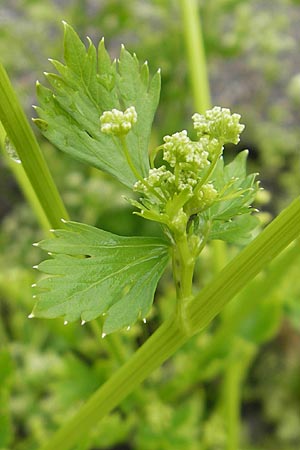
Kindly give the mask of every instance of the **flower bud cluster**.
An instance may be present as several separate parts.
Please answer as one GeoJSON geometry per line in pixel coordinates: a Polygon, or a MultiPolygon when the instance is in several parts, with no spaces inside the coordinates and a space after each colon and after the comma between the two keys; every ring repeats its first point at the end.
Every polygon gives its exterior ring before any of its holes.
{"type": "Polygon", "coordinates": [[[203,115],[196,113],[192,116],[194,123],[194,127],[199,138],[206,135],[216,139],[223,144],[228,143],[232,143],[237,144],[239,141],[239,137],[244,128],[244,125],[240,124],[239,121],[241,117],[239,114],[231,114],[229,109],[216,106],[212,109],[208,111],[203,115]]]}
{"type": "Polygon", "coordinates": [[[163,165],[158,168],[154,168],[149,170],[149,174],[147,178],[145,178],[146,184],[142,181],[137,181],[134,186],[135,190],[149,196],[150,192],[149,191],[149,187],[155,189],[158,193],[166,198],[170,197],[170,196],[176,192],[174,188],[175,184],[175,175],[171,171],[167,170],[166,166],[163,165]]]}
{"type": "Polygon", "coordinates": [[[195,142],[188,137],[186,129],[170,136],[168,135],[164,137],[164,144],[162,145],[163,153],[163,158],[169,165],[171,169],[167,169],[165,165],[158,168],[150,169],[149,175],[145,180],[146,183],[139,181],[135,184],[134,189],[149,196],[149,187],[154,189],[167,200],[183,191],[186,191],[188,197],[192,197],[194,189],[201,178],[201,173],[210,166],[209,155],[209,151],[214,150],[213,146],[214,144],[205,137],[201,140],[195,142]]]}
{"type": "Polygon", "coordinates": [[[213,183],[213,172],[223,151],[223,144],[228,143],[238,143],[240,134],[244,127],[239,122],[240,118],[239,114],[231,114],[229,109],[215,107],[203,115],[199,114],[193,114],[194,127],[198,136],[198,141],[192,141],[185,130],[164,137],[164,143],[158,148],[163,150],[163,160],[167,163],[160,167],[150,169],[149,176],[136,182],[134,189],[144,194],[146,199],[141,199],[141,203],[136,205],[142,210],[141,215],[167,224],[170,230],[175,233],[180,232],[188,226],[190,218],[206,210],[217,200],[219,194],[213,183]]]}
{"type": "Polygon", "coordinates": [[[174,134],[171,136],[168,135],[164,137],[165,144],[163,146],[163,159],[170,164],[173,168],[177,165],[181,169],[196,171],[204,168],[209,165],[208,157],[208,153],[201,142],[197,142],[191,141],[187,135],[187,131],[183,130],[174,134]]]}
{"type": "Polygon", "coordinates": [[[110,111],[106,111],[100,116],[101,131],[106,134],[118,136],[122,135],[126,135],[131,129],[133,125],[137,122],[137,114],[134,106],[128,108],[123,112],[114,108],[110,111]]]}

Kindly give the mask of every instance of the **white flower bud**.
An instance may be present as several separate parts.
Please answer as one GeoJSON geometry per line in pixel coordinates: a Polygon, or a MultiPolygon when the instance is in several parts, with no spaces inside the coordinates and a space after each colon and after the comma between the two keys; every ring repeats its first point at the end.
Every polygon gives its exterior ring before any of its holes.
{"type": "Polygon", "coordinates": [[[114,135],[118,136],[122,135],[126,135],[132,128],[133,124],[137,122],[137,114],[134,106],[131,106],[123,112],[116,109],[112,109],[111,111],[106,111],[100,116],[101,131],[106,134],[114,135]]]}
{"type": "Polygon", "coordinates": [[[239,136],[245,126],[239,123],[241,115],[237,114],[231,114],[229,109],[216,106],[212,109],[208,111],[203,115],[196,113],[192,116],[194,123],[194,127],[197,132],[199,138],[208,135],[211,139],[216,138],[221,144],[226,143],[232,143],[237,144],[239,141],[239,136]]]}

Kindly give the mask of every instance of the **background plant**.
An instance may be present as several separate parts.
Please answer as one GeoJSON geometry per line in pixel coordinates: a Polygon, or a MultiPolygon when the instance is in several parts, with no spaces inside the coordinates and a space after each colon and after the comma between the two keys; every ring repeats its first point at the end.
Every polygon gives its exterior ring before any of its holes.
{"type": "MultiPolygon", "coordinates": [[[[65,348],[70,348],[68,344],[72,344],[72,348],[77,349],[76,357],[73,355],[71,359],[75,359],[77,362],[80,361],[81,366],[85,368],[90,377],[85,377],[81,378],[81,382],[83,378],[85,379],[92,380],[93,378],[92,373],[94,372],[90,368],[90,364],[86,361],[82,363],[82,354],[87,355],[91,355],[92,359],[94,357],[92,355],[98,355],[101,350],[102,355],[106,352],[103,349],[99,350],[99,346],[95,343],[92,344],[93,341],[91,336],[89,330],[83,329],[80,330],[80,336],[78,336],[78,332],[74,330],[73,334],[70,330],[68,330],[59,323],[53,323],[49,324],[49,327],[46,331],[44,327],[39,328],[36,332],[36,337],[31,336],[33,332],[31,323],[29,324],[25,321],[25,317],[28,311],[30,310],[32,303],[30,296],[30,292],[28,288],[28,294],[27,298],[23,287],[17,288],[19,286],[23,286],[23,279],[27,286],[33,282],[34,282],[34,275],[28,272],[28,270],[21,267],[16,269],[15,261],[20,260],[23,266],[27,267],[29,263],[30,264],[36,264],[38,258],[36,252],[28,251],[30,243],[38,239],[38,234],[32,227],[34,223],[34,219],[32,216],[24,206],[20,205],[13,214],[7,217],[3,225],[2,244],[3,252],[2,254],[4,255],[2,264],[3,268],[1,271],[3,279],[1,291],[5,293],[5,297],[11,300],[3,302],[4,314],[6,318],[5,323],[4,329],[8,329],[8,336],[9,338],[13,337],[13,344],[12,348],[14,349],[14,353],[15,355],[19,354],[24,355],[24,361],[25,359],[26,351],[23,349],[28,349],[28,356],[30,346],[27,345],[27,341],[28,343],[36,342],[39,346],[35,347],[42,350],[35,350],[35,356],[40,355],[42,351],[45,356],[43,360],[44,361],[44,374],[49,373],[49,369],[47,373],[47,367],[46,360],[51,357],[46,350],[48,347],[49,349],[53,348],[52,343],[56,349],[58,348],[61,350],[59,352],[55,351],[56,358],[56,362],[54,365],[54,360],[52,359],[53,364],[51,364],[51,368],[53,369],[53,373],[52,377],[53,383],[50,382],[51,389],[43,387],[42,381],[41,372],[37,371],[33,376],[31,368],[32,366],[32,359],[28,358],[27,362],[20,362],[16,357],[15,360],[18,364],[22,364],[22,374],[28,373],[28,377],[22,377],[22,379],[17,379],[13,385],[14,394],[14,398],[19,399],[23,399],[18,402],[13,403],[13,414],[14,422],[17,426],[16,431],[17,429],[18,433],[3,433],[3,436],[9,436],[5,439],[11,439],[12,434],[21,436],[24,434],[22,430],[24,427],[24,416],[28,417],[27,418],[25,429],[25,433],[26,439],[19,439],[24,443],[21,442],[18,444],[21,449],[22,444],[26,449],[30,443],[33,439],[43,441],[45,433],[45,429],[50,430],[50,426],[49,419],[53,424],[53,419],[56,423],[60,422],[60,416],[53,412],[56,411],[56,404],[62,404],[65,393],[67,388],[66,383],[64,385],[63,381],[68,379],[69,374],[74,374],[74,370],[71,369],[72,365],[69,359],[67,361],[59,355],[64,355],[65,348]],[[32,398],[32,403],[28,399],[28,391],[27,386],[31,386],[29,385],[36,387],[37,396],[40,401],[35,403],[32,398]],[[46,391],[48,397],[44,398],[43,395],[46,391]],[[20,304],[23,305],[24,310],[20,310],[20,304]],[[23,344],[16,344],[15,343],[22,340],[23,344]],[[22,228],[22,233],[18,232],[18,228],[22,228]],[[4,250],[6,249],[9,243],[9,252],[4,250]],[[28,341],[23,336],[28,336],[28,341]],[[36,408],[32,408],[32,404],[34,404],[36,408]],[[17,346],[19,349],[18,354],[16,348],[17,346]],[[59,390],[59,386],[62,386],[61,390],[59,390]],[[6,312],[8,307],[9,314],[6,312]],[[43,398],[45,399],[42,401],[39,399],[43,398]],[[13,305],[17,305],[13,308],[12,307],[13,305]],[[22,296],[21,297],[20,292],[22,292],[22,296]],[[12,301],[13,298],[16,301],[12,301]],[[54,400],[52,399],[56,399],[56,403],[54,400]],[[43,412],[41,415],[41,409],[43,412]],[[12,246],[12,242],[14,243],[12,246]],[[11,282],[7,281],[11,280],[11,282]],[[80,351],[78,350],[80,347],[80,351]],[[81,350],[84,349],[85,351],[81,350]]],[[[114,201],[107,204],[101,204],[101,211],[99,208],[98,196],[98,192],[104,188],[106,192],[118,192],[119,188],[116,186],[114,187],[111,183],[107,183],[106,179],[101,179],[98,174],[92,171],[92,177],[89,169],[82,169],[82,166],[80,166],[68,159],[67,164],[68,168],[67,169],[69,175],[66,176],[66,169],[63,167],[66,166],[65,159],[60,155],[54,152],[47,145],[47,153],[49,161],[55,168],[52,172],[57,175],[56,176],[58,183],[61,187],[61,189],[64,193],[65,199],[68,205],[68,209],[71,210],[72,216],[78,220],[84,221],[95,224],[103,226],[103,224],[106,224],[106,228],[116,232],[127,234],[136,234],[137,229],[143,234],[149,232],[149,225],[144,225],[147,223],[145,222],[142,229],[141,222],[132,219],[129,214],[122,214],[122,211],[126,211],[128,207],[126,203],[121,201],[119,195],[116,195],[114,201]],[[119,220],[111,221],[112,214],[111,214],[113,206],[112,203],[116,205],[118,210],[117,216],[119,220]],[[81,197],[82,195],[85,201],[81,201],[81,197]],[[95,207],[97,204],[97,210],[95,207]],[[147,230],[144,228],[147,227],[147,230]]],[[[280,312],[283,307],[286,317],[286,312],[292,312],[293,322],[295,324],[297,324],[297,320],[295,315],[297,311],[297,283],[290,283],[288,273],[286,276],[284,283],[280,289],[278,288],[277,294],[274,293],[273,299],[273,303],[269,300],[265,299],[266,303],[266,307],[265,305],[262,312],[255,311],[255,316],[260,318],[261,324],[265,324],[270,321],[268,320],[270,316],[269,314],[271,310],[274,312],[274,322],[279,327],[281,322],[280,317],[280,312]],[[286,298],[289,297],[288,302],[283,305],[279,301],[279,305],[276,301],[283,296],[278,293],[281,292],[290,292],[291,288],[293,288],[291,295],[287,295],[286,298]],[[278,308],[273,309],[274,304],[278,304],[278,308]],[[296,301],[291,301],[294,299],[296,301]],[[275,314],[276,310],[278,312],[275,314]]],[[[148,414],[150,424],[145,423],[141,424],[138,420],[138,413],[132,413],[131,418],[129,414],[128,419],[129,421],[127,425],[128,427],[124,432],[121,437],[116,431],[117,429],[120,430],[120,420],[115,422],[114,428],[114,432],[109,435],[115,436],[115,440],[126,440],[126,436],[130,435],[130,430],[138,428],[140,437],[141,440],[145,435],[149,436],[149,432],[152,437],[153,442],[158,442],[154,445],[156,445],[158,449],[160,445],[165,445],[167,449],[170,441],[171,442],[171,437],[173,431],[174,433],[174,429],[172,426],[172,421],[170,418],[170,435],[168,440],[164,438],[165,434],[165,430],[161,431],[161,434],[158,433],[157,426],[158,420],[151,425],[151,421],[153,417],[153,409],[148,414]],[[163,444],[161,443],[163,440],[163,444]]],[[[185,427],[184,429],[180,428],[178,432],[180,435],[176,442],[176,446],[182,445],[185,449],[189,445],[194,445],[190,440],[191,430],[195,429],[194,430],[195,440],[199,436],[199,432],[198,423],[195,423],[195,411],[199,410],[202,402],[194,400],[194,402],[188,402],[182,406],[182,413],[184,418],[182,423],[186,423],[185,427]],[[190,415],[186,415],[186,411],[190,411],[190,415]],[[184,442],[184,444],[177,443],[179,438],[179,442],[184,442]]],[[[205,381],[206,386],[211,386],[212,393],[215,385],[218,373],[224,372],[225,368],[226,355],[228,356],[227,352],[215,343],[212,346],[212,350],[206,354],[209,355],[210,353],[212,360],[208,355],[206,360],[210,361],[211,369],[207,368],[206,383],[205,381]]],[[[204,415],[205,431],[205,438],[208,442],[208,446],[214,444],[210,444],[211,440],[211,429],[216,430],[216,425],[218,425],[219,432],[220,436],[220,442],[225,439],[225,435],[224,428],[226,428],[226,424],[224,424],[224,420],[222,418],[222,408],[219,404],[217,399],[215,400],[216,408],[216,413],[213,413],[214,409],[212,407],[211,413],[208,408],[207,411],[204,415]]],[[[293,446],[297,435],[297,423],[293,427],[288,424],[292,423],[296,423],[289,419],[288,414],[283,417],[279,417],[276,419],[276,423],[286,423],[286,427],[282,426],[278,428],[288,430],[283,433],[281,432],[279,439],[280,445],[285,446],[284,448],[289,446],[293,446]]],[[[177,370],[182,371],[182,360],[184,360],[186,364],[190,363],[190,371],[187,371],[191,374],[194,373],[194,376],[197,377],[198,369],[196,364],[195,366],[189,361],[193,358],[184,357],[181,352],[168,366],[169,370],[172,372],[172,367],[177,370]]],[[[160,322],[168,313],[168,304],[166,300],[163,300],[160,304],[156,306],[157,311],[157,315],[153,315],[153,322],[148,324],[149,332],[153,329],[158,321],[160,322]]],[[[210,264],[211,258],[210,252],[208,250],[206,253],[206,262],[199,263],[197,270],[201,271],[201,278],[203,281],[203,283],[210,278],[211,274],[210,264]]],[[[161,411],[163,407],[170,404],[170,394],[166,393],[172,391],[171,387],[164,390],[165,393],[160,395],[155,394],[156,402],[153,403],[156,404],[155,411],[161,411]]],[[[163,371],[160,371],[161,375],[160,374],[161,379],[157,374],[158,383],[153,381],[152,390],[150,386],[148,395],[150,399],[154,395],[153,391],[155,390],[157,393],[158,386],[163,386],[162,379],[165,379],[165,375],[163,371]]],[[[252,398],[247,396],[247,401],[245,401],[245,405],[250,404],[255,411],[254,407],[259,408],[266,402],[259,396],[258,404],[253,399],[253,393],[252,398]]],[[[275,170],[269,158],[267,161],[269,165],[267,169],[270,170],[270,174],[278,173],[278,167],[282,166],[286,162],[282,158],[277,155],[277,165],[279,160],[281,162],[275,170]]],[[[92,382],[90,380],[87,387],[82,387],[74,390],[73,395],[77,392],[83,392],[81,399],[82,398],[86,398],[87,389],[93,390],[92,382]]],[[[184,120],[178,127],[176,123],[173,128],[167,124],[165,127],[166,129],[161,128],[161,133],[171,132],[183,127],[184,120]]],[[[265,423],[272,423],[274,420],[274,415],[271,415],[270,409],[264,408],[265,413],[265,423]]],[[[130,338],[128,340],[128,333],[126,334],[122,338],[125,342],[127,346],[128,343],[129,349],[127,350],[130,354],[130,348],[137,346],[134,339],[132,343],[130,338]]],[[[61,415],[65,415],[65,412],[69,406],[71,393],[67,396],[66,396],[64,401],[65,403],[61,409],[61,415]]],[[[270,133],[268,133],[268,140],[261,140],[260,143],[266,145],[268,149],[268,156],[271,157],[270,150],[272,147],[270,139],[270,133]]],[[[224,335],[228,336],[228,330],[232,331],[232,327],[229,320],[226,322],[226,316],[222,321],[225,321],[225,325],[220,328],[226,330],[226,323],[227,323],[227,332],[223,331],[224,335]]],[[[199,342],[203,347],[209,338],[210,341],[212,337],[209,332],[209,334],[199,338],[199,342]]],[[[270,324],[270,332],[265,334],[266,338],[264,339],[270,339],[271,335],[276,333],[276,326],[270,324]]],[[[231,314],[228,314],[229,319],[231,317],[231,324],[232,322],[232,315],[237,317],[236,322],[240,324],[240,328],[243,328],[238,318],[238,314],[233,310],[231,314]]],[[[151,62],[151,66],[155,67],[155,65],[163,65],[161,64],[155,64],[155,59],[153,54],[153,59],[150,58],[150,53],[144,55],[151,62]]],[[[289,135],[289,139],[285,139],[284,142],[289,144],[295,141],[292,136],[295,131],[291,131],[289,135]]],[[[182,377],[176,377],[176,380],[172,382],[177,386],[181,383],[184,384],[181,380],[185,380],[182,373],[182,377]]],[[[167,296],[168,290],[168,278],[166,278],[165,287],[160,288],[165,293],[163,297],[167,296]]],[[[254,339],[256,347],[263,340],[263,336],[261,341],[258,341],[257,338],[249,338],[249,334],[246,333],[248,341],[250,339],[251,343],[254,339]]],[[[297,183],[297,178],[294,178],[294,182],[289,180],[289,184],[292,186],[292,189],[296,189],[297,183]]],[[[116,357],[116,361],[122,359],[122,351],[118,350],[120,351],[115,351],[116,357]]],[[[193,354],[193,348],[199,349],[199,343],[194,345],[191,344],[187,347],[190,348],[191,354],[193,354]]],[[[172,117],[172,121],[174,118],[174,114],[162,114],[158,117],[164,117],[168,118],[172,117]]],[[[97,371],[95,376],[98,382],[103,375],[103,379],[107,377],[103,374],[99,376],[97,371]]],[[[171,96],[172,89],[169,89],[170,85],[165,91],[167,96],[171,96]]],[[[179,87],[178,78],[175,77],[176,82],[173,83],[176,87],[175,93],[178,89],[177,88],[178,85],[179,87]]],[[[12,384],[5,384],[5,393],[9,390],[12,384]]],[[[53,51],[47,51],[46,56],[55,56],[53,51]]],[[[102,437],[98,439],[105,445],[105,439],[112,439],[110,438],[106,438],[102,437]]],[[[146,327],[142,326],[140,333],[143,335],[145,332],[146,327]]],[[[274,444],[271,442],[267,442],[269,443],[264,443],[265,446],[269,445],[271,449],[274,444]]],[[[139,332],[135,330],[130,330],[134,337],[136,332],[139,337],[139,332]]],[[[6,379],[9,380],[13,372],[12,368],[6,379]]],[[[186,380],[186,386],[186,390],[189,390],[189,380],[186,380]]],[[[293,408],[293,403],[291,402],[291,413],[293,416],[293,411],[297,411],[293,408]]],[[[246,408],[246,413],[251,415],[251,410],[254,411],[248,407],[248,411],[246,408]]],[[[119,413],[117,412],[115,416],[110,420],[115,421],[119,413]]],[[[219,342],[223,342],[222,333],[220,333],[219,342]]],[[[180,390],[178,387],[178,398],[182,400],[182,396],[180,396],[180,390]]],[[[146,36],[150,40],[154,33],[151,33],[146,36]]],[[[143,54],[140,52],[144,49],[139,49],[142,50],[138,53],[141,59],[143,59],[143,54]]],[[[176,101],[180,102],[180,97],[177,92],[176,101]]],[[[182,52],[180,52],[178,59],[182,61],[182,52]]],[[[181,65],[172,64],[179,68],[184,66],[182,62],[181,65]]],[[[218,11],[221,17],[222,15],[222,8],[219,8],[218,11]]],[[[176,22],[174,21],[170,21],[171,26],[175,26],[176,22]]],[[[189,98],[186,94],[184,101],[189,102],[189,98]]],[[[164,101],[161,103],[167,107],[168,101],[164,101]]],[[[7,359],[3,359],[5,360],[4,367],[8,367],[10,366],[6,363],[7,359]]],[[[175,107],[169,106],[170,110],[174,112],[175,107]]],[[[246,319],[248,330],[249,328],[249,318],[246,319]]],[[[198,387],[199,385],[197,378],[194,378],[195,379],[194,383],[196,383],[198,387]]],[[[172,417],[171,411],[167,407],[168,414],[172,417]]],[[[167,77],[163,80],[166,85],[168,81],[167,77]]],[[[138,49],[134,43],[133,49],[136,51],[138,49]]],[[[122,37],[119,39],[128,42],[128,40],[122,37]]],[[[272,205],[272,210],[276,208],[274,202],[272,205]]],[[[116,362],[115,363],[111,363],[113,368],[118,363],[116,362]]],[[[166,73],[166,67],[163,67],[163,73],[166,73]]],[[[170,58],[168,58],[166,65],[169,65],[170,58]]],[[[31,11],[30,8],[26,11],[27,17],[29,11],[31,11]]],[[[203,402],[207,405],[208,403],[204,398],[203,402]]],[[[159,58],[163,59],[162,58],[162,53],[160,53],[159,58]]],[[[187,92],[186,88],[181,91],[183,92],[187,92]]],[[[97,363],[92,363],[99,366],[99,360],[97,363]]],[[[182,79],[184,80],[187,78],[183,75],[182,79]]],[[[152,233],[156,233],[155,232],[151,226],[152,233]]],[[[259,171],[263,172],[260,165],[259,171]]],[[[169,27],[165,27],[166,33],[169,27]]],[[[291,161],[295,161],[295,159],[291,157],[291,161]]],[[[245,331],[241,334],[245,337],[245,331]]],[[[103,365],[105,365],[107,361],[103,361],[103,365]]],[[[183,386],[181,392],[185,392],[183,386]]],[[[185,108],[185,112],[189,110],[188,108],[185,108]]],[[[187,114],[187,120],[190,115],[191,114],[187,114]]],[[[289,333],[288,333],[290,337],[294,335],[289,333]]],[[[202,394],[202,390],[200,390],[200,397],[202,394]]],[[[261,287],[264,284],[262,279],[261,287]]],[[[103,340],[102,345],[103,347],[105,345],[103,340]]],[[[286,390],[287,394],[285,395],[291,395],[286,390]]],[[[233,11],[237,11],[237,9],[233,8],[233,11]]],[[[129,20],[130,22],[132,16],[129,15],[130,19],[129,20]]],[[[230,82],[226,84],[230,87],[230,82]]],[[[276,152],[272,152],[273,157],[276,152]]],[[[133,405],[132,404],[129,400],[129,405],[133,405]]],[[[270,441],[271,438],[265,437],[270,441]]],[[[237,3],[240,9],[241,5],[237,3]]],[[[40,74],[37,74],[36,76],[40,77],[40,74]]],[[[222,264],[221,260],[220,262],[216,264],[222,264]]],[[[46,66],[42,63],[43,68],[46,66]]],[[[12,31],[11,27],[8,31],[12,31]]],[[[250,32],[250,36],[254,34],[250,32]]],[[[23,38],[22,42],[26,42],[23,38]]],[[[258,129],[257,125],[254,129],[258,129]]],[[[271,135],[275,135],[275,133],[271,133],[271,135]]],[[[273,277],[277,280],[277,276],[273,277]]],[[[138,337],[137,339],[139,340],[142,338],[138,337]]],[[[53,350],[49,352],[53,354],[53,350]]],[[[137,404],[136,400],[133,404],[137,404]]],[[[5,429],[9,430],[9,426],[5,429]]],[[[279,445],[277,441],[275,445],[279,445]]],[[[107,33],[101,33],[104,34],[107,36],[107,33]]],[[[194,110],[194,107],[189,109],[194,110]]],[[[246,115],[243,115],[244,120],[246,115]]],[[[172,295],[171,291],[169,295],[173,296],[172,295]]],[[[206,22],[204,19],[204,26],[206,22]]],[[[215,342],[213,338],[212,343],[215,342]]],[[[33,392],[31,388],[30,393],[33,392]]],[[[207,391],[209,395],[210,390],[207,391]]],[[[219,103],[225,103],[223,102],[216,102],[219,103]]],[[[178,27],[176,24],[176,30],[178,27]]],[[[97,36],[99,35],[97,30],[97,36]]],[[[146,45],[145,47],[145,53],[146,51],[146,45]]],[[[230,103],[228,106],[232,106],[230,103]]],[[[117,209],[114,210],[114,214],[117,209]]],[[[208,364],[206,361],[206,367],[208,364]]],[[[176,402],[174,399],[174,405],[176,402]]],[[[293,417],[296,417],[295,413],[293,417]]],[[[110,445],[108,441],[107,445],[110,445]]],[[[176,54],[175,50],[173,53],[176,54]]],[[[249,126],[247,122],[247,127],[249,126]]],[[[277,137],[279,134],[277,132],[277,137]]],[[[242,142],[243,147],[245,147],[242,142]]],[[[288,179],[291,180],[293,179],[291,178],[288,179]]],[[[217,263],[212,263],[213,265],[217,263]]],[[[93,386],[95,387],[97,383],[93,386]]],[[[225,414],[226,418],[228,416],[225,414]]],[[[138,444],[136,444],[138,449],[138,444]]],[[[31,7],[34,9],[34,6],[31,7]]],[[[260,326],[263,328],[263,325],[260,326]]],[[[192,375],[191,380],[193,379],[192,375]]],[[[152,48],[156,48],[155,46],[152,48]]],[[[242,109],[238,109],[239,111],[242,109]]],[[[278,284],[280,280],[279,278],[278,284]]],[[[214,394],[210,394],[211,396],[214,394]]],[[[89,445],[88,443],[85,445],[89,445]]],[[[164,9],[161,10],[165,11],[164,9]]],[[[275,285],[274,290],[275,292],[275,285]]],[[[124,353],[123,356],[124,359],[124,353]]]]}

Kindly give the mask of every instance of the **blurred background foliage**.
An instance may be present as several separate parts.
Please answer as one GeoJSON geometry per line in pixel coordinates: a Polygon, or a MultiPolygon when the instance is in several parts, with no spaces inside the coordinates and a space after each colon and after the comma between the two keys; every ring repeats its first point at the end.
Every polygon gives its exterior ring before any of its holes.
{"type": "MultiPolygon", "coordinates": [[[[279,258],[244,291],[205,332],[194,338],[168,362],[156,372],[93,431],[86,441],[78,444],[77,449],[198,450],[298,450],[300,446],[300,313],[299,246],[279,258]],[[239,429],[240,446],[235,443],[237,425],[239,429]]],[[[33,305],[31,284],[35,282],[36,275],[31,267],[43,257],[31,244],[44,237],[33,214],[25,202],[10,169],[13,162],[3,155],[0,160],[0,312],[0,450],[33,450],[79,407],[89,395],[117,369],[172,311],[175,296],[170,273],[165,274],[160,284],[155,305],[146,325],[138,324],[130,331],[102,341],[96,323],[81,328],[78,323],[65,326],[59,321],[29,321],[27,317],[33,305]]],[[[250,148],[250,171],[258,170],[264,189],[257,202],[264,225],[299,193],[300,183],[299,137],[300,73],[299,38],[300,2],[295,0],[199,0],[213,104],[229,107],[242,115],[246,128],[238,149],[250,148]]],[[[0,55],[29,118],[34,114],[31,105],[36,103],[34,83],[51,67],[46,58],[62,59],[62,19],[71,24],[83,40],[88,35],[97,43],[103,35],[112,58],[117,57],[121,42],[141,60],[148,60],[152,71],[162,68],[162,93],[153,131],[153,146],[158,145],[164,136],[188,127],[194,108],[183,36],[180,2],[173,0],[86,0],[68,1],[9,0],[0,2],[0,55]]],[[[123,198],[126,190],[108,176],[73,161],[44,141],[36,129],[43,151],[72,219],[85,222],[124,235],[157,233],[154,227],[131,214],[131,209],[123,198]]],[[[208,247],[197,267],[197,284],[200,289],[219,267],[208,247]]],[[[226,154],[229,160],[237,150],[229,147],[226,154]]],[[[227,249],[230,256],[236,249],[227,249]]]]}

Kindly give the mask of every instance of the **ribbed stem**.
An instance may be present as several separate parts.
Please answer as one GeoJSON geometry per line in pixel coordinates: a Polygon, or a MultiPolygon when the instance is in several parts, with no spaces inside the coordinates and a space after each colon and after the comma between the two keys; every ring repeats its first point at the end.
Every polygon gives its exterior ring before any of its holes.
{"type": "Polygon", "coordinates": [[[21,164],[14,161],[6,154],[5,149],[5,141],[6,133],[0,121],[0,146],[3,151],[3,156],[6,162],[13,174],[24,196],[28,202],[34,212],[37,219],[41,227],[48,236],[48,237],[52,237],[52,233],[48,232],[51,226],[45,214],[31,185],[21,164]]]}
{"type": "Polygon", "coordinates": [[[189,319],[191,329],[195,334],[205,327],[239,291],[300,234],[300,197],[298,197],[255,239],[242,251],[215,277],[213,281],[204,288],[189,305],[187,316],[189,319]]]}
{"type": "Polygon", "coordinates": [[[22,108],[8,78],[4,68],[0,63],[0,119],[10,141],[15,148],[18,155],[22,163],[23,168],[35,194],[52,228],[61,228],[62,224],[59,219],[63,218],[68,219],[68,215],[63,204],[36,139],[22,108]]]}

